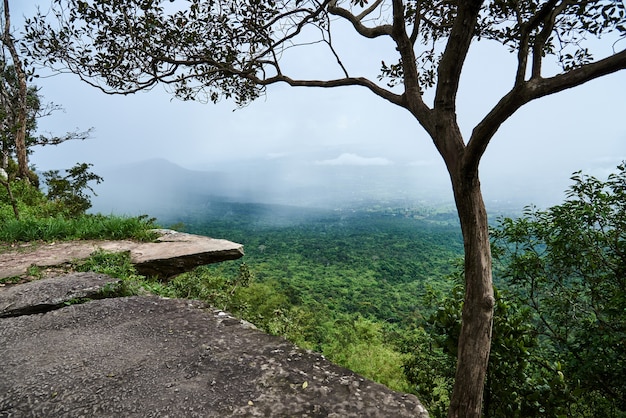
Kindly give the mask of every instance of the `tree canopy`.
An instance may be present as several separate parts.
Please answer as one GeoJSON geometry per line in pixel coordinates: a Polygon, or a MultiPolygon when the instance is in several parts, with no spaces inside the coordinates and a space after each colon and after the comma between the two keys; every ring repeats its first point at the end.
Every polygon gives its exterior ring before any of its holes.
{"type": "MultiPolygon", "coordinates": [[[[259,96],[270,83],[285,82],[293,85],[331,87],[346,85],[361,85],[395,104],[408,107],[406,95],[392,91],[393,86],[403,85],[405,91],[421,94],[427,89],[438,86],[434,106],[457,88],[459,75],[470,41],[483,39],[494,40],[518,56],[518,67],[513,79],[515,88],[523,87],[526,101],[579,84],[592,76],[591,71],[597,76],[614,71],[624,65],[625,52],[618,53],[608,61],[601,60],[585,71],[572,71],[595,61],[587,38],[613,33],[626,34],[623,1],[473,1],[461,6],[449,1],[336,1],[203,1],[169,2],[149,0],[109,1],[56,0],[55,20],[39,16],[27,21],[33,54],[54,65],[60,63],[107,92],[130,93],[162,83],[172,85],[174,93],[182,98],[218,100],[221,96],[232,97],[241,105],[259,96]],[[398,46],[398,62],[387,64],[381,61],[379,83],[353,75],[334,48],[333,30],[340,20],[347,21],[359,35],[367,38],[390,37],[398,46]],[[312,41],[323,43],[336,57],[336,62],[322,64],[338,66],[344,76],[327,80],[297,80],[284,73],[280,59],[294,49],[305,47],[312,41]],[[545,79],[544,60],[551,55],[565,72],[555,78],[545,79]],[[312,25],[319,31],[316,37],[303,30],[312,25]],[[440,82],[443,77],[450,78],[452,85],[440,82]]],[[[452,103],[454,96],[445,98],[452,103]]]]}

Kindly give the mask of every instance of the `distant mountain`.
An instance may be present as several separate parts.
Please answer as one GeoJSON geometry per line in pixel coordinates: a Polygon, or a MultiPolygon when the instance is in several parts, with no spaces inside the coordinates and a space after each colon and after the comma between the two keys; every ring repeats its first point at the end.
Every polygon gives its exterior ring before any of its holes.
{"type": "Polygon", "coordinates": [[[93,212],[135,215],[145,213],[153,214],[176,210],[193,195],[211,190],[218,194],[228,189],[224,173],[217,172],[206,172],[189,170],[163,159],[154,159],[131,164],[110,167],[98,170],[97,174],[104,178],[104,182],[94,187],[98,196],[93,198],[93,212]]]}
{"type": "Polygon", "coordinates": [[[392,165],[357,166],[345,165],[325,165],[293,158],[251,160],[222,165],[212,171],[190,170],[163,159],[155,159],[96,170],[98,175],[104,177],[104,182],[94,188],[98,196],[94,197],[92,211],[104,213],[161,215],[183,210],[186,204],[193,204],[209,196],[243,202],[267,203],[330,208],[362,205],[373,200],[384,203],[403,204],[408,202],[435,203],[451,199],[447,195],[446,178],[429,178],[428,173],[415,167],[392,165]]]}

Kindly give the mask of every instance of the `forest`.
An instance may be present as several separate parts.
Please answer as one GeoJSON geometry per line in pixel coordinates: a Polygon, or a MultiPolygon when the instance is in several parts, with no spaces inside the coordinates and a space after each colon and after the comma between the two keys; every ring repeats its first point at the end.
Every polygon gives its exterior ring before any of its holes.
{"type": "Polygon", "coordinates": [[[438,213],[428,213],[427,209],[392,209],[337,211],[248,203],[209,201],[196,210],[171,220],[159,219],[162,223],[177,223],[186,232],[227,239],[244,244],[246,253],[244,261],[260,283],[274,282],[289,297],[291,304],[308,306],[313,310],[328,309],[334,314],[347,314],[358,313],[374,319],[391,323],[404,323],[417,314],[416,295],[425,295],[430,289],[447,287],[440,279],[451,273],[462,252],[463,246],[458,221],[439,221],[443,216],[438,213]]]}
{"type": "MultiPolygon", "coordinates": [[[[155,291],[173,296],[198,297],[241,316],[270,333],[286,337],[302,347],[321,352],[331,360],[393,388],[417,394],[433,417],[446,416],[453,382],[464,290],[462,267],[463,242],[457,217],[445,210],[423,207],[392,208],[373,205],[353,210],[328,210],[233,202],[206,196],[183,208],[178,216],[158,222],[188,232],[228,239],[245,244],[244,263],[231,262],[202,267],[165,285],[155,284],[155,291]]],[[[626,417],[623,352],[626,341],[625,286],[626,173],[623,165],[604,182],[576,172],[564,203],[542,211],[529,205],[518,217],[493,216],[492,228],[496,301],[492,347],[484,403],[484,416],[626,417]]]]}

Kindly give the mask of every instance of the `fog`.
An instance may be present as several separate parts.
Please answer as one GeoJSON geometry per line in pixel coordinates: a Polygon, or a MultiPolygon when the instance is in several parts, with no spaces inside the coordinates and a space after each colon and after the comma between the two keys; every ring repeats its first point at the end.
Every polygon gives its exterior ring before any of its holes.
{"type": "MultiPolygon", "coordinates": [[[[452,192],[445,172],[427,164],[403,165],[394,164],[381,159],[359,157],[355,154],[342,154],[337,159],[315,160],[311,162],[304,158],[286,157],[271,159],[244,160],[220,165],[215,163],[213,171],[189,170],[164,159],[155,159],[104,168],[98,172],[104,179],[103,183],[94,187],[97,194],[93,199],[93,212],[133,215],[147,214],[151,216],[173,218],[198,211],[215,201],[246,202],[328,209],[351,209],[380,207],[432,207],[453,209],[452,192]]],[[[564,188],[557,180],[533,178],[527,175],[515,182],[505,179],[500,182],[490,182],[484,194],[488,211],[492,213],[518,213],[528,204],[544,207],[561,202],[564,198],[564,188]]]]}

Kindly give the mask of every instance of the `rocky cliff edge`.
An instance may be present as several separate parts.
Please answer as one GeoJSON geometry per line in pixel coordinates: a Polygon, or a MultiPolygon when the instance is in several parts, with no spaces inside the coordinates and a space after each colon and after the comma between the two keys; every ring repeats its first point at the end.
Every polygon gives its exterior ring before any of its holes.
{"type": "MultiPolygon", "coordinates": [[[[318,354],[302,350],[281,338],[267,335],[248,323],[198,301],[162,298],[151,296],[119,297],[120,280],[93,273],[72,273],[5,287],[0,290],[0,417],[94,416],[189,417],[428,417],[427,413],[415,396],[396,392],[331,363],[318,354]]],[[[7,253],[2,253],[2,268],[6,268],[7,253]]],[[[161,263],[168,258],[157,256],[161,263]]],[[[161,248],[171,245],[164,241],[161,248]]]]}

